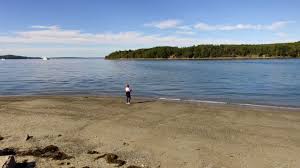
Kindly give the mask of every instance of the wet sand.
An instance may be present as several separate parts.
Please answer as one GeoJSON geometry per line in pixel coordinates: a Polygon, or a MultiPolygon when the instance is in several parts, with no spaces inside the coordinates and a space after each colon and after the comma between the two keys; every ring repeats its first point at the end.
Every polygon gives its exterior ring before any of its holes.
{"type": "Polygon", "coordinates": [[[117,164],[107,163],[106,157],[98,157],[104,154],[111,153],[116,154],[120,160],[127,162],[122,167],[133,165],[143,167],[160,168],[300,168],[300,110],[295,110],[275,108],[251,107],[244,106],[200,103],[175,102],[147,99],[135,99],[131,105],[125,105],[124,98],[110,97],[82,96],[32,96],[30,97],[0,97],[0,134],[3,138],[0,142],[0,149],[11,147],[21,150],[26,150],[45,147],[49,145],[54,145],[72,158],[61,160],[55,160],[51,158],[30,156],[16,156],[17,161],[21,162],[26,159],[30,162],[36,161],[36,167],[46,168],[55,167],[72,167],[81,168],[87,166],[91,168],[106,167],[115,167],[117,164]],[[26,142],[27,134],[31,136],[26,142]]]}

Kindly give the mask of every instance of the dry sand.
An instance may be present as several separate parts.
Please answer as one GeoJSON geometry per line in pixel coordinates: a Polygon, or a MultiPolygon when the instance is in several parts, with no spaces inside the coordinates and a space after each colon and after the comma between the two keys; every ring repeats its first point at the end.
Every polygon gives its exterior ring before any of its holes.
{"type": "Polygon", "coordinates": [[[160,168],[300,168],[300,110],[291,110],[275,108],[267,108],[249,107],[234,105],[225,105],[198,103],[170,102],[145,99],[134,100],[131,105],[126,105],[123,98],[84,96],[35,96],[31,97],[0,97],[0,134],[4,139],[0,141],[0,149],[11,147],[26,150],[37,147],[44,147],[48,145],[56,145],[65,153],[75,158],[59,161],[47,158],[42,158],[30,156],[17,156],[16,161],[21,162],[25,159],[36,162],[36,167],[44,168],[57,167],[73,167],[80,168],[87,166],[91,168],[108,167],[115,167],[115,164],[108,164],[104,158],[94,159],[104,153],[114,153],[122,160],[127,162],[123,167],[134,165],[142,167],[160,168]],[[98,151],[100,154],[86,154],[90,150],[98,151]],[[34,137],[26,141],[27,134],[34,137]]]}

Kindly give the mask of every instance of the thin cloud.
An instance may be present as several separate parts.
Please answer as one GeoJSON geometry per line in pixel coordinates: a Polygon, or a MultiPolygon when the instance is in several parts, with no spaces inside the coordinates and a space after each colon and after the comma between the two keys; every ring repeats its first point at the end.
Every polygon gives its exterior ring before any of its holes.
{"type": "Polygon", "coordinates": [[[34,26],[30,26],[30,28],[37,29],[59,29],[59,26],[55,25],[51,26],[47,26],[37,25],[32,25],[34,26]]]}
{"type": "Polygon", "coordinates": [[[184,26],[179,26],[177,27],[178,29],[187,31],[188,30],[192,30],[192,27],[191,26],[183,25],[184,26]]]}
{"type": "Polygon", "coordinates": [[[289,36],[287,33],[283,32],[278,32],[274,34],[277,36],[283,38],[285,38],[289,36]]]}
{"type": "Polygon", "coordinates": [[[167,19],[169,20],[165,20],[156,22],[154,22],[143,24],[148,27],[153,27],[161,29],[167,29],[174,28],[178,27],[181,23],[181,21],[180,20],[172,19],[167,19]]]}
{"type": "Polygon", "coordinates": [[[194,28],[201,31],[224,31],[243,30],[277,30],[285,27],[289,24],[294,23],[294,21],[276,21],[278,22],[274,22],[269,25],[255,24],[244,24],[226,25],[212,25],[205,23],[201,22],[195,25],[194,28]]]}
{"type": "Polygon", "coordinates": [[[10,48],[4,49],[1,51],[0,49],[0,55],[8,54],[23,55],[40,57],[42,56],[51,57],[56,56],[54,57],[65,56],[91,56],[103,56],[109,53],[109,50],[104,48],[88,47],[75,47],[65,48],[49,47],[41,48],[29,47],[23,48],[25,47],[17,47],[15,48],[10,48]]]}
{"type": "Polygon", "coordinates": [[[197,34],[193,31],[188,31],[184,30],[182,31],[177,31],[174,33],[178,34],[187,35],[192,35],[197,34]]]}
{"type": "Polygon", "coordinates": [[[85,33],[79,30],[63,29],[57,26],[38,26],[38,30],[36,25],[32,30],[15,32],[13,35],[5,36],[0,36],[0,43],[5,44],[65,44],[88,45],[106,44],[109,45],[135,45],[139,44],[148,45],[176,45],[183,46],[198,43],[200,39],[186,38],[179,37],[173,36],[165,36],[153,34],[154,35],[149,35],[139,32],[128,32],[106,33],[85,33]]]}
{"type": "Polygon", "coordinates": [[[192,32],[190,31],[194,28],[192,26],[188,25],[182,25],[182,21],[181,20],[173,19],[167,19],[169,20],[158,21],[144,24],[144,26],[157,28],[160,29],[177,29],[179,33],[180,32],[192,32]]]}
{"type": "MultiPolygon", "coordinates": [[[[60,28],[59,26],[46,26],[41,29],[31,29],[33,30],[15,32],[14,34],[10,35],[0,35],[0,44],[28,44],[32,45],[39,44],[57,44],[80,45],[90,46],[102,44],[104,45],[131,46],[141,45],[150,46],[164,45],[179,46],[185,46],[201,44],[232,44],[245,43],[240,41],[228,39],[222,39],[214,38],[206,39],[195,37],[185,37],[172,35],[147,34],[140,32],[131,31],[127,32],[107,33],[86,33],[79,30],[67,29],[60,28]]],[[[177,30],[176,33],[181,34],[191,35],[195,33],[195,32],[187,30],[177,30]]],[[[281,24],[275,24],[267,29],[273,29],[281,24]]],[[[227,31],[229,28],[226,28],[227,31]]]]}

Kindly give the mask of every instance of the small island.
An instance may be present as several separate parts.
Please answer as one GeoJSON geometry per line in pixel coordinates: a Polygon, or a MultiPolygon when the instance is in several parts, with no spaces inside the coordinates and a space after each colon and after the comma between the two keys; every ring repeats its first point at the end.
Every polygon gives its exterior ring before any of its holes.
{"type": "Polygon", "coordinates": [[[3,55],[1,56],[0,54],[0,59],[43,59],[39,57],[30,57],[24,56],[10,55],[3,55]]]}
{"type": "Polygon", "coordinates": [[[202,45],[187,47],[177,47],[163,46],[145,49],[118,51],[112,53],[105,57],[105,59],[257,59],[280,58],[300,58],[300,40],[299,42],[289,43],[263,44],[252,45],[248,44],[232,45],[202,45]]]}

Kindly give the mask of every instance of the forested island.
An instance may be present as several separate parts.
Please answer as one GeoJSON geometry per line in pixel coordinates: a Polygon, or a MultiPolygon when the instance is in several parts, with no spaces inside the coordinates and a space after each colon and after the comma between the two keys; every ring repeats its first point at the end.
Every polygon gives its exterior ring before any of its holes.
{"type": "Polygon", "coordinates": [[[30,57],[24,56],[10,55],[0,55],[0,59],[43,59],[39,57],[30,57]]]}
{"type": "Polygon", "coordinates": [[[242,45],[202,45],[187,47],[175,47],[163,46],[145,49],[118,51],[112,53],[105,57],[105,59],[240,59],[263,58],[300,58],[300,40],[299,42],[289,43],[264,44],[252,45],[240,44],[242,45]]]}

